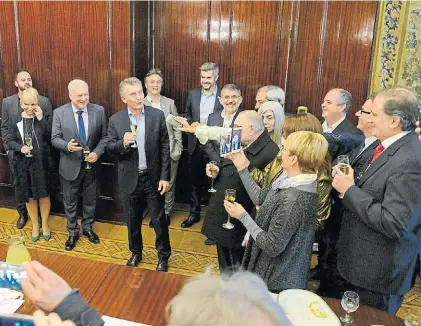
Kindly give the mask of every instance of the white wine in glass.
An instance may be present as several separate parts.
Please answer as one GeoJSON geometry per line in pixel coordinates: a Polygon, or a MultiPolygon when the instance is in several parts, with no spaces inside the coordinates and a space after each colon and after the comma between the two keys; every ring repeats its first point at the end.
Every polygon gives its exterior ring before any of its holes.
{"type": "MultiPolygon", "coordinates": [[[[31,133],[26,133],[25,136],[25,145],[29,147],[32,151],[33,146],[32,148],[32,138],[31,133]]],[[[31,153],[30,152],[26,154],[26,157],[32,157],[31,153]]]]}
{"type": "MultiPolygon", "coordinates": [[[[234,203],[236,199],[236,190],[234,189],[226,189],[225,194],[225,200],[229,201],[230,203],[234,203]]],[[[234,227],[230,220],[230,216],[228,213],[228,217],[227,222],[222,225],[224,229],[233,229],[234,227]]]]}
{"type": "Polygon", "coordinates": [[[89,148],[87,146],[83,148],[84,158],[84,159],[86,163],[85,169],[90,169],[92,168],[88,161],[87,160],[89,156],[90,152],[89,148]]]}
{"type": "MultiPolygon", "coordinates": [[[[137,124],[133,124],[133,122],[130,126],[131,132],[136,135],[137,131],[137,124]]],[[[136,141],[134,142],[136,143],[131,144],[132,149],[133,148],[137,148],[136,141]]]]}
{"type": "Polygon", "coordinates": [[[338,158],[338,166],[339,170],[345,174],[349,174],[350,170],[350,166],[349,157],[346,155],[339,155],[338,158]]]}
{"type": "Polygon", "coordinates": [[[210,167],[209,168],[211,176],[211,188],[207,191],[209,192],[214,193],[218,190],[214,189],[213,182],[214,184],[214,179],[216,178],[218,174],[217,163],[216,161],[212,161],[210,162],[209,163],[210,167]]]}

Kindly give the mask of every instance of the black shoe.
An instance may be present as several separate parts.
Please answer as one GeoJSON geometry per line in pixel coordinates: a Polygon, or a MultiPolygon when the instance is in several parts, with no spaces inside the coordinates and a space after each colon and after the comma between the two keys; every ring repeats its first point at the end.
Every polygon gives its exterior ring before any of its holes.
{"type": "Polygon", "coordinates": [[[194,224],[200,221],[200,216],[192,215],[190,215],[187,219],[182,222],[181,226],[182,228],[186,228],[190,227],[194,224]]]}
{"type": "Polygon", "coordinates": [[[98,244],[100,243],[100,240],[97,234],[95,234],[93,230],[88,230],[90,231],[83,231],[83,235],[87,237],[91,243],[98,244]]]}
{"type": "Polygon", "coordinates": [[[65,244],[65,250],[69,251],[73,250],[76,245],[76,243],[79,239],[79,236],[77,235],[75,236],[69,236],[69,237],[65,244]]]}
{"type": "Polygon", "coordinates": [[[216,242],[215,241],[208,238],[208,240],[207,238],[204,242],[204,244],[209,246],[212,245],[216,245],[216,242]]]}
{"type": "Polygon", "coordinates": [[[131,258],[127,261],[126,266],[135,267],[137,267],[140,263],[142,260],[142,255],[140,254],[132,254],[131,258]]]}
{"type": "Polygon", "coordinates": [[[163,272],[168,272],[168,259],[159,259],[156,269],[156,271],[163,272]]]}
{"type": "Polygon", "coordinates": [[[24,228],[28,220],[28,216],[26,215],[19,215],[19,217],[16,224],[17,228],[20,229],[24,228]]]}

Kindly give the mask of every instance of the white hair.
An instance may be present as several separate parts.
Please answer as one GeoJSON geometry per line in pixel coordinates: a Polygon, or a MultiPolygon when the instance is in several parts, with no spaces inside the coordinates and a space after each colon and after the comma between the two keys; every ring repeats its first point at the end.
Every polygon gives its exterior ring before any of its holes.
{"type": "Polygon", "coordinates": [[[252,110],[247,110],[240,112],[238,116],[236,117],[243,117],[247,120],[250,125],[254,127],[256,133],[258,133],[264,131],[265,129],[263,121],[261,117],[256,111],[252,110]]]}
{"type": "Polygon", "coordinates": [[[88,84],[84,81],[80,79],[73,79],[68,85],[68,89],[69,93],[73,93],[71,92],[78,86],[83,86],[89,89],[89,88],[88,84]]]}
{"type": "Polygon", "coordinates": [[[185,285],[177,296],[173,298],[166,308],[168,319],[168,324],[174,326],[247,326],[257,325],[262,326],[285,326],[290,324],[285,314],[281,308],[271,296],[264,282],[257,275],[247,272],[238,272],[229,277],[210,275],[201,275],[192,278],[190,282],[185,285]]]}
{"type": "Polygon", "coordinates": [[[279,86],[273,85],[268,85],[260,88],[258,91],[259,92],[265,91],[266,93],[266,100],[269,101],[275,101],[281,104],[283,108],[285,101],[285,91],[281,88],[279,86]]]}
{"type": "Polygon", "coordinates": [[[273,101],[269,101],[262,104],[258,111],[258,114],[263,118],[264,113],[268,111],[272,111],[274,116],[275,123],[274,124],[274,130],[272,135],[271,136],[272,140],[279,146],[281,146],[281,142],[283,133],[283,126],[285,118],[284,108],[283,107],[279,102],[273,101]]]}
{"type": "Polygon", "coordinates": [[[125,79],[119,84],[119,92],[121,97],[125,96],[124,95],[126,85],[132,85],[130,86],[136,85],[140,85],[142,88],[142,83],[138,78],[134,77],[130,77],[125,79]]]}

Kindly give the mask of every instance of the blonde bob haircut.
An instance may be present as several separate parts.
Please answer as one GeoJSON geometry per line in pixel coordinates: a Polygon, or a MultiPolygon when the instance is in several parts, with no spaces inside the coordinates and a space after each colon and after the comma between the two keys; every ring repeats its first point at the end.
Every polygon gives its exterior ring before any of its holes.
{"type": "Polygon", "coordinates": [[[283,130],[283,135],[285,139],[291,134],[298,131],[309,131],[317,133],[322,134],[323,132],[322,126],[320,122],[313,114],[309,113],[301,113],[287,116],[285,120],[283,130]]]}
{"type": "Polygon", "coordinates": [[[328,143],[325,137],[320,134],[308,131],[298,131],[289,135],[285,142],[284,148],[288,151],[290,156],[296,155],[300,169],[304,173],[311,173],[317,174],[318,168],[324,163],[328,150],[328,143]]]}
{"type": "Polygon", "coordinates": [[[23,90],[20,96],[20,102],[21,106],[26,101],[34,101],[38,106],[39,102],[39,94],[37,90],[35,88],[31,87],[24,90],[23,90]]]}

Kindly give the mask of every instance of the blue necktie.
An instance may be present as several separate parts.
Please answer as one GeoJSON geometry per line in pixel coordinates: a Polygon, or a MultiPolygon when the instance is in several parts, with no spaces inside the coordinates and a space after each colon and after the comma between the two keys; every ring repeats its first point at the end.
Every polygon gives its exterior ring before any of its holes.
{"type": "Polygon", "coordinates": [[[86,134],[83,117],[82,118],[83,111],[79,111],[77,112],[79,116],[78,118],[79,132],[79,134],[80,142],[84,145],[86,146],[87,145],[86,138],[86,134]]]}

